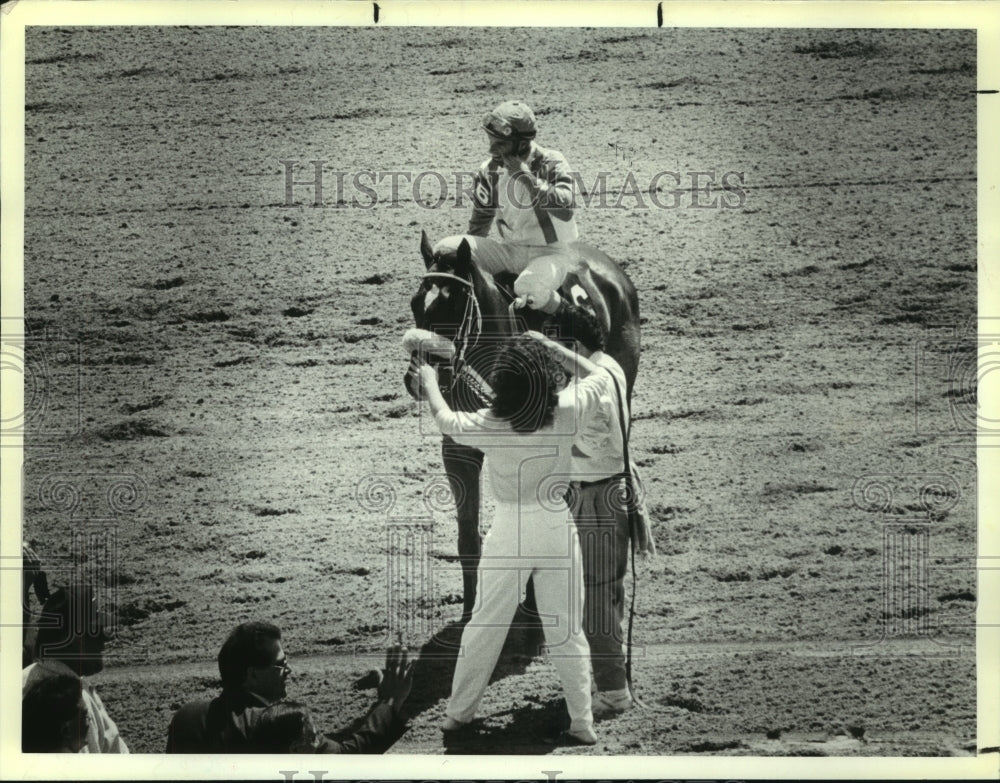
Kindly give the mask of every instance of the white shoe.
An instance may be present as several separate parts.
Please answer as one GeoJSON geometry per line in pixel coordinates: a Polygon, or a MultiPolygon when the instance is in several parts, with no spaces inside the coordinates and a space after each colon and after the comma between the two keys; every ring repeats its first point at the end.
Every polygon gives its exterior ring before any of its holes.
{"type": "Polygon", "coordinates": [[[575,730],[567,730],[564,735],[569,741],[578,743],[584,745],[595,745],[597,742],[597,737],[592,728],[582,728],[575,730]]]}
{"type": "Polygon", "coordinates": [[[592,695],[592,710],[594,717],[605,717],[622,713],[632,708],[634,703],[627,687],[619,690],[598,691],[592,695]]]}
{"type": "Polygon", "coordinates": [[[469,725],[469,723],[461,722],[451,717],[446,717],[441,726],[441,730],[444,732],[453,732],[458,731],[469,725]]]}

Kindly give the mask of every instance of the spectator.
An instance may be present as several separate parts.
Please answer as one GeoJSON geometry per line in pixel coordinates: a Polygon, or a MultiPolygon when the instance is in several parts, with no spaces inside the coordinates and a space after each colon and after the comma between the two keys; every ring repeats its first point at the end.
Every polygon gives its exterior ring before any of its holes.
{"type": "Polygon", "coordinates": [[[80,678],[60,665],[38,664],[38,671],[31,684],[22,693],[22,752],[27,753],[76,753],[85,748],[89,718],[80,678]]]}
{"type": "Polygon", "coordinates": [[[22,694],[53,672],[78,676],[82,679],[82,699],[89,715],[84,753],[129,753],[128,748],[94,688],[84,678],[103,669],[103,652],[106,639],[106,625],[102,614],[97,610],[96,599],[90,586],[77,585],[69,588],[58,588],[44,604],[32,657],[34,662],[22,671],[22,694]]]}
{"type": "MultiPolygon", "coordinates": [[[[214,699],[191,702],[183,706],[175,713],[169,727],[167,753],[258,753],[255,743],[260,740],[259,725],[270,708],[286,696],[286,683],[291,671],[281,640],[281,630],[270,622],[247,622],[235,628],[223,644],[218,657],[222,686],[222,693],[214,699]]],[[[379,698],[353,734],[339,741],[324,735],[317,736],[313,753],[383,753],[402,733],[406,725],[400,711],[412,687],[412,664],[407,664],[406,650],[396,645],[387,652],[385,676],[379,688],[379,698]]],[[[266,719],[279,732],[285,731],[285,710],[271,712],[266,719]]]]}
{"type": "Polygon", "coordinates": [[[32,664],[32,651],[37,630],[32,622],[32,613],[29,593],[33,590],[40,605],[44,603],[50,596],[46,572],[42,568],[40,559],[28,542],[22,542],[22,606],[23,630],[22,667],[32,664]]]}

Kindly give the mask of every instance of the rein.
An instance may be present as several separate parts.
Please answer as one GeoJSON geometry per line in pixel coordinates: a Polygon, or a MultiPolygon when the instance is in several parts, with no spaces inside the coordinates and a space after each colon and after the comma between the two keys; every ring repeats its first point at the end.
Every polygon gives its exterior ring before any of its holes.
{"type": "Polygon", "coordinates": [[[464,312],[454,342],[457,349],[452,364],[451,390],[455,389],[465,363],[465,356],[471,337],[473,346],[477,344],[482,331],[482,317],[480,305],[475,295],[472,281],[465,279],[453,274],[442,272],[427,272],[422,279],[437,278],[444,278],[458,282],[465,286],[469,289],[464,312]]]}

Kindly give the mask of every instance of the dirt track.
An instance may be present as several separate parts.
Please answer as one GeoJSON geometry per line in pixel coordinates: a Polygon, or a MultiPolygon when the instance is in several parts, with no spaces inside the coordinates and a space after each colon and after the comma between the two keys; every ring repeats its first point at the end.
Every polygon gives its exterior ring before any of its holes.
{"type": "MultiPolygon", "coordinates": [[[[588,184],[606,171],[609,192],[675,170],[688,188],[692,171],[744,172],[747,197],[739,208],[691,208],[687,190],[676,209],[643,208],[629,195],[618,209],[582,209],[578,220],[586,239],[620,259],[641,292],[644,349],[634,399],[634,453],[644,468],[660,556],[641,566],[635,639],[651,651],[635,661],[639,692],[652,708],[599,724],[598,747],[554,753],[796,755],[962,755],[975,749],[975,457],[967,369],[975,366],[975,37],[965,31],[505,30],[135,29],[30,29],[27,35],[25,311],[51,383],[81,377],[82,419],[76,427],[72,386],[59,386],[26,449],[26,534],[51,566],[71,552],[70,525],[86,521],[116,525],[120,633],[98,688],[134,751],[160,752],[172,707],[215,690],[213,660],[227,628],[248,617],[280,622],[296,672],[293,688],[330,726],[362,711],[368,698],[344,687],[367,668],[387,634],[387,518],[433,517],[433,590],[427,589],[411,644],[419,645],[459,616],[454,521],[434,489],[442,474],[437,438],[421,434],[418,412],[400,385],[405,363],[399,344],[420,270],[419,230],[436,238],[464,228],[469,206],[424,209],[406,188],[394,207],[383,185],[372,208],[337,201],[334,171],[471,171],[485,156],[477,116],[504,97],[521,96],[540,111],[541,142],[563,150],[588,184]],[[924,591],[908,588],[895,605],[885,601],[884,564],[901,569],[893,543],[928,541],[924,591]],[[295,179],[311,179],[311,160],[326,160],[325,207],[313,208],[311,187],[297,184],[287,207],[283,160],[296,160],[295,179]],[[106,495],[117,474],[138,476],[138,509],[112,514],[106,495]],[[71,512],[50,486],[58,473],[79,473],[80,504],[71,512]],[[856,491],[874,475],[892,494],[856,491]],[[371,484],[373,475],[394,491],[393,504],[371,484]]],[[[434,664],[413,696],[413,726],[394,752],[553,753],[536,739],[556,726],[564,710],[552,666],[510,657],[483,702],[481,731],[468,747],[444,748],[437,728],[447,695],[447,664],[434,664]]]]}

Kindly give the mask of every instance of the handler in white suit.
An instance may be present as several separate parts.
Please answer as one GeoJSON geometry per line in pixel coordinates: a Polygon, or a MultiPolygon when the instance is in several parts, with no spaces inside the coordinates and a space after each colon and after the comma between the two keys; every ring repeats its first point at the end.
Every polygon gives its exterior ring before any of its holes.
{"type": "MultiPolygon", "coordinates": [[[[494,669],[516,607],[529,577],[534,580],[537,609],[548,620],[543,627],[548,650],[562,683],[571,722],[566,741],[595,745],[590,688],[589,649],[582,631],[583,575],[577,534],[564,495],[571,465],[571,448],[584,419],[600,401],[599,387],[575,382],[559,393],[558,369],[546,347],[530,337],[521,336],[507,345],[490,380],[495,396],[493,407],[472,413],[452,412],[439,392],[435,368],[424,364],[418,371],[423,392],[440,430],[459,442],[481,449],[486,456],[486,469],[497,503],[493,524],[485,540],[479,572],[480,601],[464,631],[444,730],[455,730],[472,720],[494,669]]],[[[585,359],[581,359],[580,376],[597,369],[585,359]]]]}

